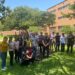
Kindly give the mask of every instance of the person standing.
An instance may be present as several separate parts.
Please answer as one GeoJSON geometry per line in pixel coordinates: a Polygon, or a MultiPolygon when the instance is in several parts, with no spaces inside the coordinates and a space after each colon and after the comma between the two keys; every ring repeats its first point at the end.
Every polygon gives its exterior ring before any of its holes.
{"type": "Polygon", "coordinates": [[[63,32],[60,38],[61,50],[61,52],[64,52],[65,50],[65,45],[66,41],[65,40],[65,36],[63,32]]]}
{"type": "Polygon", "coordinates": [[[43,40],[42,42],[43,44],[43,56],[44,58],[46,54],[46,57],[49,57],[49,51],[50,39],[47,33],[46,32],[43,40]]]}
{"type": "Polygon", "coordinates": [[[15,48],[15,43],[13,42],[13,38],[11,36],[9,39],[9,49],[10,61],[10,66],[14,66],[13,65],[14,53],[14,48],[15,50],[14,46],[15,48]]]}
{"type": "Polygon", "coordinates": [[[0,46],[1,48],[1,54],[2,66],[2,71],[5,71],[6,69],[6,61],[8,48],[8,43],[7,42],[8,38],[6,37],[4,37],[2,42],[0,46]]]}
{"type": "Polygon", "coordinates": [[[67,53],[69,53],[69,50],[72,54],[73,50],[74,40],[75,38],[73,34],[71,33],[73,32],[70,32],[67,37],[67,53]]]}
{"type": "Polygon", "coordinates": [[[60,37],[59,33],[56,33],[55,39],[56,45],[56,51],[55,49],[56,52],[59,51],[60,45],[60,37]]]}
{"type": "Polygon", "coordinates": [[[52,51],[55,51],[55,33],[53,31],[50,35],[51,42],[51,46],[50,47],[52,51]]]}
{"type": "Polygon", "coordinates": [[[35,60],[36,59],[36,55],[38,43],[37,42],[37,38],[35,37],[35,33],[32,34],[32,38],[30,38],[30,39],[32,43],[32,47],[35,60]]]}
{"type": "Polygon", "coordinates": [[[40,56],[42,60],[43,54],[43,45],[42,41],[44,38],[42,31],[39,36],[38,43],[40,51],[40,56]]]}
{"type": "Polygon", "coordinates": [[[14,41],[15,47],[15,61],[18,62],[19,60],[19,39],[17,38],[15,38],[15,43],[14,41]]]}

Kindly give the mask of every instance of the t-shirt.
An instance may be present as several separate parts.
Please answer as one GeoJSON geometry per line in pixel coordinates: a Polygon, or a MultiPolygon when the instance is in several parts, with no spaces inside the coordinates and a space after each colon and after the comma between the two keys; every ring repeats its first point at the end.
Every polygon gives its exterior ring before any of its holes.
{"type": "Polygon", "coordinates": [[[65,38],[65,36],[61,36],[60,38],[60,42],[61,44],[65,44],[66,43],[65,38]]]}
{"type": "Polygon", "coordinates": [[[74,35],[68,35],[67,38],[67,44],[73,45],[74,43],[74,35]]]}
{"type": "Polygon", "coordinates": [[[7,42],[3,42],[0,44],[1,50],[1,52],[7,52],[8,48],[8,43],[7,42]]]}
{"type": "Polygon", "coordinates": [[[41,35],[39,37],[38,43],[39,41],[39,44],[42,44],[42,39],[43,41],[44,37],[45,36],[41,35]]]}
{"type": "Polygon", "coordinates": [[[13,51],[15,48],[15,42],[10,42],[9,45],[9,51],[13,51]]]}
{"type": "Polygon", "coordinates": [[[26,52],[27,55],[30,56],[32,55],[32,50],[33,49],[29,48],[28,49],[26,52]]]}
{"type": "Polygon", "coordinates": [[[46,35],[43,40],[44,42],[44,44],[48,44],[49,47],[50,44],[50,37],[49,39],[46,35]]]}
{"type": "Polygon", "coordinates": [[[19,47],[19,41],[15,41],[15,49],[17,49],[18,51],[19,47]]]}
{"type": "Polygon", "coordinates": [[[59,43],[60,45],[60,35],[56,35],[55,38],[56,43],[59,43]]]}

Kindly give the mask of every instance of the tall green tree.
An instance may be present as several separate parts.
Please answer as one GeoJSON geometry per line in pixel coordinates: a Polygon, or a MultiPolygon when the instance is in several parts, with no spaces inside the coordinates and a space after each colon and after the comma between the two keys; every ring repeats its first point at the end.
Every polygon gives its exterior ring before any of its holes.
{"type": "Polygon", "coordinates": [[[49,12],[43,12],[41,15],[41,17],[39,21],[41,21],[39,22],[43,24],[41,25],[49,25],[49,26],[54,24],[55,23],[55,19],[56,19],[55,15],[49,12]]]}
{"type": "Polygon", "coordinates": [[[7,17],[3,20],[6,22],[3,22],[6,27],[5,29],[11,29],[18,28],[16,29],[23,28],[29,28],[27,27],[34,25],[32,26],[37,25],[38,25],[37,22],[38,24],[37,20],[40,13],[41,13],[40,10],[33,9],[28,7],[19,7],[15,8],[15,9],[11,11],[10,15],[6,16],[7,17]]]}
{"type": "Polygon", "coordinates": [[[3,16],[3,14],[5,10],[5,8],[4,4],[5,0],[0,0],[0,20],[3,16]]]}

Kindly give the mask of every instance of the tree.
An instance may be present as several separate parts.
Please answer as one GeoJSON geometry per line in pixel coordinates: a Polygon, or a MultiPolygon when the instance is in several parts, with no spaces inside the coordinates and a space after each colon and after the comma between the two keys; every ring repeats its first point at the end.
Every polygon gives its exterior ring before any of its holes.
{"type": "Polygon", "coordinates": [[[75,27],[73,26],[67,26],[69,25],[62,27],[61,32],[67,33],[71,32],[75,32],[75,27]]]}
{"type": "MultiPolygon", "coordinates": [[[[3,22],[2,23],[7,27],[5,29],[7,30],[8,28],[8,30],[17,28],[18,29],[25,27],[23,28],[26,29],[27,29],[31,26],[37,25],[35,26],[39,25],[37,23],[38,17],[40,13],[40,12],[41,11],[37,10],[27,7],[18,7],[13,10],[11,12],[8,16],[4,16],[6,17],[2,20],[3,22]]],[[[8,14],[7,12],[6,14],[8,14]]]]}
{"type": "Polygon", "coordinates": [[[0,20],[3,16],[3,12],[5,11],[5,8],[4,4],[5,0],[0,0],[0,20]]]}
{"type": "Polygon", "coordinates": [[[75,2],[74,4],[70,5],[69,9],[73,11],[72,12],[67,14],[63,14],[64,17],[67,18],[75,18],[75,2]]]}
{"type": "Polygon", "coordinates": [[[55,19],[56,19],[54,14],[52,14],[49,12],[45,12],[41,14],[41,17],[39,21],[41,21],[39,22],[43,24],[41,25],[49,25],[49,26],[54,24],[55,23],[55,19]]]}

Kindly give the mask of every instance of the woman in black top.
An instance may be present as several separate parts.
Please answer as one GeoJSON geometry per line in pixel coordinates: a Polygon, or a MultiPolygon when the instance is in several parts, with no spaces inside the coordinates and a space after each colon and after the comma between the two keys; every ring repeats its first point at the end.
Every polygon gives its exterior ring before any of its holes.
{"type": "Polygon", "coordinates": [[[43,57],[45,57],[45,54],[46,54],[46,57],[49,57],[49,45],[50,45],[50,39],[48,35],[46,32],[44,38],[42,42],[43,43],[43,57]],[[45,52],[47,52],[45,53],[45,52]],[[47,53],[47,54],[46,53],[47,53]]]}

